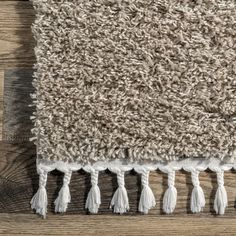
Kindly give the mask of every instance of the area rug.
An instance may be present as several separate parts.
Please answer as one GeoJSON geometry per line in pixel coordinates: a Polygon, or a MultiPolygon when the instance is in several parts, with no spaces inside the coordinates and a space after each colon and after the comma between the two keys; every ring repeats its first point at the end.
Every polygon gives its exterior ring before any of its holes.
{"type": "Polygon", "coordinates": [[[177,191],[175,187],[175,171],[182,169],[191,172],[193,187],[191,198],[191,210],[195,213],[200,212],[205,204],[204,192],[198,178],[199,173],[209,168],[216,173],[218,185],[214,205],[215,212],[223,215],[227,204],[227,195],[224,185],[224,171],[235,168],[236,122],[236,4],[234,0],[225,1],[221,0],[98,0],[91,1],[82,0],[32,0],[36,13],[35,23],[32,28],[37,44],[35,51],[37,59],[35,77],[33,84],[37,91],[32,96],[37,110],[32,118],[34,124],[32,141],[37,145],[37,168],[40,179],[39,188],[31,202],[32,208],[45,217],[47,210],[47,195],[46,190],[47,174],[54,169],[64,172],[63,184],[55,202],[55,212],[65,212],[71,199],[69,185],[72,172],[82,168],[91,174],[91,189],[88,195],[85,207],[92,213],[98,213],[101,200],[98,181],[99,172],[108,169],[116,174],[118,187],[111,200],[111,206],[115,213],[126,213],[129,209],[129,200],[125,185],[125,172],[133,169],[142,176],[142,191],[140,196],[139,211],[145,213],[155,205],[155,197],[148,183],[149,172],[159,169],[168,176],[168,187],[163,198],[163,209],[167,214],[174,211],[177,199],[177,191]]]}

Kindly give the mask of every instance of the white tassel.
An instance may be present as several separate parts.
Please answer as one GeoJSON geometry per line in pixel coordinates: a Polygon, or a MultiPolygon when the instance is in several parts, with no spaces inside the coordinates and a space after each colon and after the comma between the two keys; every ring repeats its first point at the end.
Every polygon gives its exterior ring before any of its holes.
{"type": "Polygon", "coordinates": [[[39,170],[39,188],[35,195],[33,197],[30,203],[31,203],[31,208],[36,210],[36,214],[37,213],[43,216],[43,218],[46,218],[47,208],[48,203],[47,196],[46,188],[47,178],[47,172],[43,170],[39,170]]]}
{"type": "Polygon", "coordinates": [[[114,193],[113,197],[111,201],[111,207],[114,206],[114,212],[122,214],[128,211],[129,209],[129,203],[127,191],[125,187],[124,176],[124,171],[121,171],[121,170],[117,172],[117,178],[118,186],[119,186],[115,193],[114,193]]]}
{"type": "Polygon", "coordinates": [[[168,174],[168,188],[165,193],[164,195],[163,204],[163,211],[168,214],[173,213],[174,210],[176,205],[177,197],[177,191],[174,185],[175,183],[175,171],[169,171],[168,174]]]}
{"type": "Polygon", "coordinates": [[[99,172],[96,170],[94,170],[90,172],[91,174],[91,182],[92,186],[88,194],[86,202],[85,208],[88,209],[90,213],[98,213],[98,210],[101,203],[101,197],[100,190],[98,186],[98,176],[99,172]]]}
{"type": "Polygon", "coordinates": [[[143,214],[147,214],[150,209],[154,207],[155,207],[156,203],[154,195],[150,187],[149,186],[149,175],[150,171],[143,171],[141,177],[142,175],[141,179],[143,188],[141,194],[139,204],[139,211],[145,213],[143,214]]]}
{"type": "Polygon", "coordinates": [[[69,189],[69,185],[72,173],[72,171],[67,171],[69,172],[65,172],[63,180],[63,185],[59,192],[57,199],[54,201],[55,207],[55,212],[59,212],[60,213],[66,212],[68,206],[68,202],[69,204],[71,200],[70,190],[69,189]]]}
{"type": "Polygon", "coordinates": [[[218,171],[217,174],[217,178],[218,188],[215,196],[214,205],[214,209],[216,212],[216,213],[221,215],[225,213],[225,208],[227,207],[228,203],[227,197],[227,193],[224,186],[224,171],[218,171]]]}
{"type": "Polygon", "coordinates": [[[191,198],[191,210],[193,213],[197,213],[200,212],[205,205],[205,200],[204,193],[200,185],[199,178],[199,173],[201,173],[197,170],[195,170],[191,172],[191,174],[192,182],[194,187],[192,191],[191,198]]]}

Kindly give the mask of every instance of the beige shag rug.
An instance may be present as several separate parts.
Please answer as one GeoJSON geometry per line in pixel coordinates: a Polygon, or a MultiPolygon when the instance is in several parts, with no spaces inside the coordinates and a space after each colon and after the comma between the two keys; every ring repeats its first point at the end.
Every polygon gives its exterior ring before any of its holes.
{"type": "MultiPolygon", "coordinates": [[[[198,161],[206,163],[204,168],[219,166],[221,162],[234,163],[235,157],[236,131],[236,1],[228,0],[117,0],[32,0],[37,15],[32,29],[37,43],[35,50],[37,61],[34,85],[37,91],[33,96],[37,110],[35,114],[33,134],[37,148],[39,173],[43,175],[54,168],[61,169],[55,163],[66,166],[76,165],[75,169],[88,167],[94,169],[98,165],[100,169],[109,168],[118,175],[134,167],[134,163],[146,170],[139,173],[148,172],[153,169],[144,168],[147,164],[156,170],[162,162],[166,167],[175,162],[175,168],[165,172],[169,174],[178,169],[184,167],[183,160],[188,160],[188,167],[192,165],[197,166],[198,161]],[[217,164],[213,164],[212,157],[217,164]],[[119,169],[114,171],[113,167],[119,169]]],[[[122,204],[118,192],[113,202],[115,212],[123,213],[128,210],[125,189],[121,194],[126,200],[122,204]]],[[[176,200],[176,189],[171,192],[171,183],[165,210],[168,214],[173,211],[176,200]]],[[[204,204],[200,202],[203,194],[196,183],[196,205],[195,212],[199,212],[204,204]]],[[[45,216],[46,209],[41,206],[40,200],[36,199],[32,207],[45,216]]],[[[91,196],[90,212],[97,212],[91,205],[99,202],[98,189],[96,194],[91,196]]],[[[145,193],[150,198],[148,209],[155,204],[149,188],[145,193]]],[[[66,207],[57,199],[56,211],[65,211],[66,207]]],[[[124,188],[124,178],[120,183],[118,178],[119,189],[124,188]]],[[[67,168],[65,172],[70,177],[67,168]]]]}

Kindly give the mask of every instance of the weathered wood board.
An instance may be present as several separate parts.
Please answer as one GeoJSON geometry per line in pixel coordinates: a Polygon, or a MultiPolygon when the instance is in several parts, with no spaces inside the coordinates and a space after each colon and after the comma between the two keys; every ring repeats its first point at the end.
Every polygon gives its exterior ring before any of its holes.
{"type": "Polygon", "coordinates": [[[32,136],[30,131],[33,125],[30,119],[32,115],[34,109],[28,105],[32,105],[32,100],[30,95],[34,90],[32,85],[33,75],[33,69],[21,69],[9,69],[5,70],[4,77],[4,93],[3,122],[2,139],[8,141],[12,142],[16,142],[29,141],[29,138],[32,136]]]}

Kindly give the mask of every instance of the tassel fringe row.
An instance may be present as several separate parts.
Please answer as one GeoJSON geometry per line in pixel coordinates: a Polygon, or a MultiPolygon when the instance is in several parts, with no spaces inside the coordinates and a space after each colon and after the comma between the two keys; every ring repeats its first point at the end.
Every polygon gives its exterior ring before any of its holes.
{"type": "Polygon", "coordinates": [[[168,187],[165,192],[163,200],[163,211],[168,214],[173,213],[177,202],[177,190],[175,186],[175,171],[182,169],[191,173],[191,177],[193,186],[190,205],[192,213],[196,213],[201,212],[205,205],[204,191],[200,185],[199,176],[200,172],[204,171],[208,168],[216,173],[218,187],[215,195],[214,208],[216,214],[224,214],[228,203],[227,200],[227,193],[224,184],[224,171],[227,171],[231,169],[236,169],[236,163],[224,163],[214,158],[209,160],[201,159],[186,159],[179,161],[175,161],[167,163],[159,163],[150,165],[144,164],[128,164],[118,160],[108,163],[102,162],[98,162],[93,165],[89,165],[83,166],[76,163],[66,163],[59,161],[46,161],[38,160],[37,165],[37,169],[39,176],[39,189],[33,197],[31,201],[31,208],[33,209],[44,218],[46,217],[48,203],[46,190],[47,174],[53,170],[56,169],[64,173],[63,184],[54,203],[55,205],[55,212],[61,213],[66,212],[68,205],[71,201],[71,197],[69,187],[72,172],[83,168],[86,172],[90,173],[91,179],[91,187],[87,197],[85,207],[89,212],[94,214],[98,213],[101,202],[101,196],[98,182],[99,172],[108,169],[113,173],[116,174],[118,186],[112,197],[110,207],[113,208],[114,213],[124,214],[129,210],[129,200],[127,191],[125,185],[125,173],[133,169],[141,176],[142,191],[141,191],[138,210],[145,214],[156,205],[156,198],[149,184],[149,178],[150,172],[158,169],[168,175],[168,187]]]}

